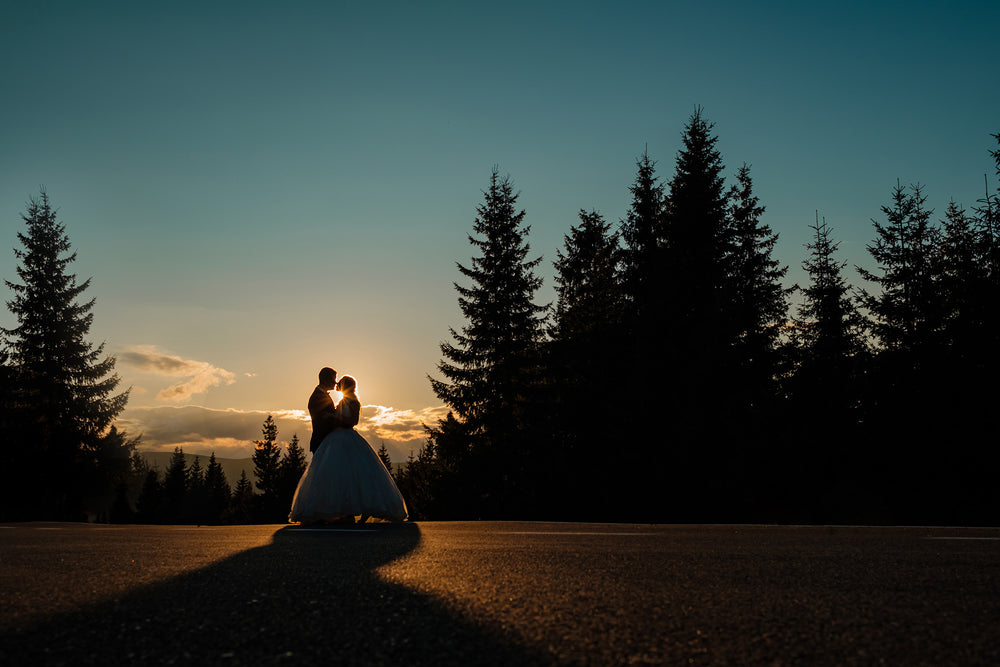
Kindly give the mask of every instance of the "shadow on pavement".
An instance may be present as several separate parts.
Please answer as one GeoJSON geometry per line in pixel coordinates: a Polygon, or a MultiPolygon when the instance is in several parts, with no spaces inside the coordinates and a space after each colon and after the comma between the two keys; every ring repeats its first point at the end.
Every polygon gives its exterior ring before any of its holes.
{"type": "Polygon", "coordinates": [[[547,663],[544,657],[512,643],[496,630],[477,626],[450,611],[438,601],[377,577],[376,569],[413,551],[421,539],[418,525],[407,523],[374,525],[359,529],[306,531],[292,526],[277,531],[271,544],[240,553],[196,571],[128,593],[123,597],[62,613],[0,635],[0,663],[7,665],[154,664],[273,664],[526,665],[547,663]]]}

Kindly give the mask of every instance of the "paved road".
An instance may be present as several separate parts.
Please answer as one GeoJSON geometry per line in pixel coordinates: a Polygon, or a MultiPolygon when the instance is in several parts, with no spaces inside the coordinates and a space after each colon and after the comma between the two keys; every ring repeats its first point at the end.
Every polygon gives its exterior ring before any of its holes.
{"type": "Polygon", "coordinates": [[[274,526],[180,527],[19,524],[0,525],[0,664],[270,664],[515,665],[552,664],[1000,664],[1000,529],[827,528],[499,523],[418,523],[335,530],[274,526]]]}

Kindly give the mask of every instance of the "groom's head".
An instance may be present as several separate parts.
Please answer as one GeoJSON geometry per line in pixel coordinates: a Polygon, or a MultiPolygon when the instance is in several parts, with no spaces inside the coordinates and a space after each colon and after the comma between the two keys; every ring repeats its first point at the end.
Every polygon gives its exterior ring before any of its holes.
{"type": "Polygon", "coordinates": [[[335,388],[337,383],[337,374],[335,370],[328,367],[323,367],[319,373],[319,386],[324,390],[329,391],[335,388]]]}

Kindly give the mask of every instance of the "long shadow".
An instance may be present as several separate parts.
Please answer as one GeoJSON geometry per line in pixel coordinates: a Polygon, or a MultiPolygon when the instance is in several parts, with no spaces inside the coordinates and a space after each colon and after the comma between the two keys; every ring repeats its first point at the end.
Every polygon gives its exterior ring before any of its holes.
{"type": "Polygon", "coordinates": [[[378,578],[375,569],[413,551],[420,539],[419,527],[413,524],[389,524],[366,531],[305,531],[287,527],[278,531],[269,545],[245,551],[202,569],[128,593],[122,598],[55,615],[0,635],[0,664],[9,665],[219,664],[224,665],[298,664],[369,665],[529,665],[550,663],[545,657],[513,643],[497,630],[476,625],[445,608],[439,601],[378,578]]]}

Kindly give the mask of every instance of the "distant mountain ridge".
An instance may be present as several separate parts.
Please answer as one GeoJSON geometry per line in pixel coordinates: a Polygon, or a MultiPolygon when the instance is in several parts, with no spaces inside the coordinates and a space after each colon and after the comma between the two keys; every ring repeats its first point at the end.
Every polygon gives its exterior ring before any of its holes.
{"type": "MultiPolygon", "coordinates": [[[[244,470],[251,482],[255,482],[254,466],[251,457],[236,459],[216,457],[216,461],[220,464],[230,486],[234,488],[244,470]]],[[[166,471],[174,452],[140,451],[139,453],[150,465],[158,470],[161,474],[166,471]]],[[[184,453],[185,465],[189,468],[197,456],[199,459],[199,463],[203,470],[207,469],[210,457],[205,455],[184,453]]]]}

